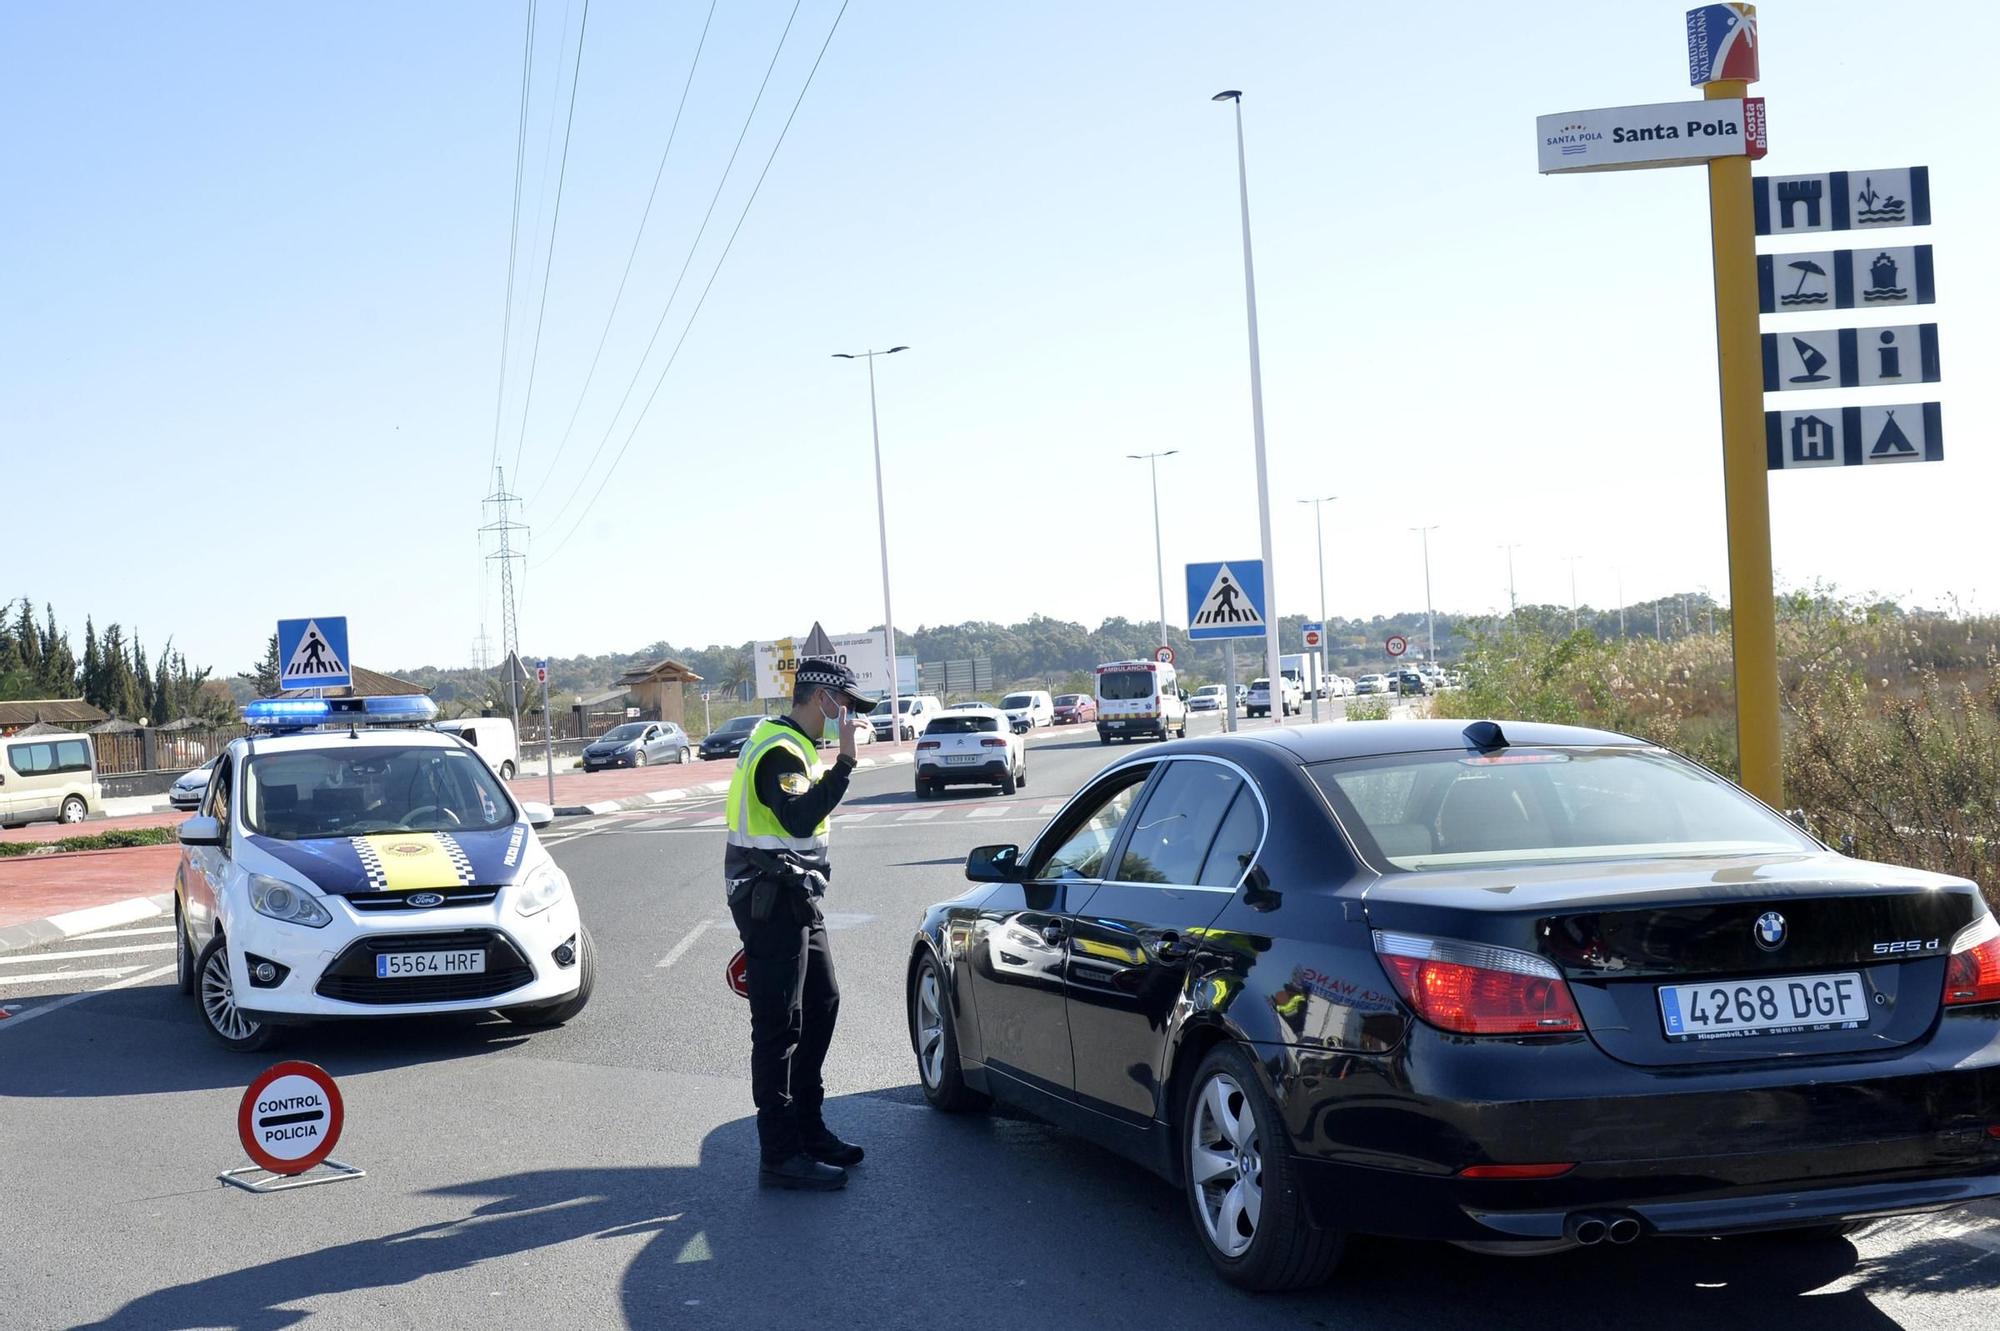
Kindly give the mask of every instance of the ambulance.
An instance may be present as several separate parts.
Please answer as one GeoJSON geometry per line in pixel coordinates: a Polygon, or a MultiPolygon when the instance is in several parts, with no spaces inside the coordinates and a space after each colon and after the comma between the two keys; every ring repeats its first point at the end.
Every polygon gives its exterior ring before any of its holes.
{"type": "Polygon", "coordinates": [[[1150,660],[1133,660],[1102,664],[1095,670],[1096,724],[1101,744],[1108,744],[1114,739],[1147,736],[1159,739],[1187,736],[1188,707],[1173,664],[1150,660]]]}

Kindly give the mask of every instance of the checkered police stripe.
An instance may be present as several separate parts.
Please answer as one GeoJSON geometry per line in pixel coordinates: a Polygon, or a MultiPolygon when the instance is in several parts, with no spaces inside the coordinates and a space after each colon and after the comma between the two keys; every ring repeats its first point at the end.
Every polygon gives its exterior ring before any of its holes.
{"type": "Polygon", "coordinates": [[[475,881],[475,875],[468,856],[456,839],[450,833],[438,833],[438,839],[450,860],[460,885],[471,886],[475,881]]]}
{"type": "Polygon", "coordinates": [[[387,872],[379,853],[372,843],[366,837],[355,837],[350,839],[366,877],[369,887],[376,891],[385,890],[387,883],[387,872]]]}

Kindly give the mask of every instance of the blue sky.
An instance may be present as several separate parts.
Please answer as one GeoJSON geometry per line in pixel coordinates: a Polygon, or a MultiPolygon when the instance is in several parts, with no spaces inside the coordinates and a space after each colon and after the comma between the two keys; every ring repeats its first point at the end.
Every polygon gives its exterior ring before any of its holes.
{"type": "MultiPolygon", "coordinates": [[[[533,529],[520,609],[524,649],[562,654],[868,627],[882,618],[864,370],[828,353],[907,342],[879,371],[898,623],[1154,613],[1151,514],[1138,450],[1180,448],[1161,470],[1171,619],[1181,562],[1254,555],[1258,547],[1231,123],[1216,89],[1244,88],[1281,610],[1317,608],[1309,494],[1328,494],[1329,609],[1364,615],[1422,604],[1415,525],[1432,523],[1433,596],[1441,609],[1504,606],[1510,540],[1523,600],[1566,601],[1571,553],[1586,602],[1726,585],[1704,175],[1699,168],[1544,178],[1534,172],[1537,113],[1687,98],[1679,4],[1579,6],[852,3],[739,236],[650,411],[632,428],[840,6],[805,0],[651,361],[638,363],[793,6],[721,0],[597,382],[582,392],[708,5],[593,0],[531,400],[526,385],[580,1],[542,0],[501,446],[533,529]]],[[[53,600],[65,622],[120,620],[227,671],[249,664],[277,617],[346,612],[363,663],[459,665],[500,621],[476,531],[491,476],[525,4],[176,5],[13,3],[0,19],[0,485],[9,515],[0,593],[53,600]]],[[[1773,476],[1774,550],[1781,579],[1992,608],[2000,597],[1989,510],[2000,479],[1981,383],[1997,341],[1977,314],[2000,302],[1989,54],[2000,42],[1994,6],[1762,4],[1773,173],[1929,164],[1937,225],[1883,240],[1937,246],[1941,328],[1945,464],[1773,476]]],[[[1835,403],[1914,400],[1907,389],[1842,394],[1835,403]]]]}

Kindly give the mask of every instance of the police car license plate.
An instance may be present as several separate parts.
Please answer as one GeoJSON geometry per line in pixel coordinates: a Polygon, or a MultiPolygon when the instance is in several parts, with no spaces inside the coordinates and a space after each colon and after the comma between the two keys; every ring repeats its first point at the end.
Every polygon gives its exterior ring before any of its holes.
{"type": "Polygon", "coordinates": [[[485,972],[486,958],[483,949],[378,954],[376,962],[377,979],[477,974],[485,972]]]}
{"type": "Polygon", "coordinates": [[[1869,1017],[1866,993],[1859,972],[1850,972],[1658,987],[1664,1035],[1673,1042],[1711,1040],[1779,1033],[1795,1033],[1858,1028],[1867,1024],[1869,1017]]]}

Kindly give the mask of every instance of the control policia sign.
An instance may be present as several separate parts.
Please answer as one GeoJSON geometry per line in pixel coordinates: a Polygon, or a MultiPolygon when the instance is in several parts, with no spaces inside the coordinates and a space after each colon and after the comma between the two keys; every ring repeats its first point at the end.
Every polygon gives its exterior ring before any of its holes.
{"type": "Polygon", "coordinates": [[[284,1061],[267,1068],[253,1079],[240,1101],[237,1117],[239,1140],[255,1167],[227,1170],[219,1179],[247,1191],[262,1193],[363,1176],[363,1171],[330,1159],[344,1126],[344,1103],[333,1077],[323,1068],[305,1061],[284,1061]],[[312,1178],[299,1178],[324,1164],[332,1172],[312,1178]],[[260,1170],[273,1177],[253,1182],[242,1177],[260,1170]]]}

